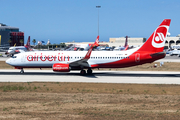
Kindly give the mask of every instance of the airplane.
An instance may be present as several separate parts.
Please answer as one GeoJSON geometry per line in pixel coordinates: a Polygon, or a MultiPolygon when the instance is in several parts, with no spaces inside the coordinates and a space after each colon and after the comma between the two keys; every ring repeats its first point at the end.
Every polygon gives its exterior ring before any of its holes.
{"type": "MultiPolygon", "coordinates": [[[[73,50],[76,50],[78,48],[83,50],[88,51],[93,44],[75,44],[73,45],[75,49],[73,50]]],[[[98,44],[96,45],[94,45],[94,47],[98,47],[100,45],[98,44]]]]}
{"type": "Polygon", "coordinates": [[[128,36],[126,36],[125,45],[122,47],[118,47],[114,48],[114,52],[115,51],[127,50],[129,48],[128,41],[128,36]]]}
{"type": "Polygon", "coordinates": [[[10,47],[6,53],[8,55],[12,56],[17,53],[19,53],[25,51],[30,51],[31,50],[30,45],[30,35],[28,38],[27,44],[24,46],[18,46],[10,47]]]}
{"type": "Polygon", "coordinates": [[[88,51],[40,51],[26,52],[14,55],[13,57],[6,60],[6,63],[10,65],[15,67],[17,69],[21,69],[20,73],[24,73],[23,67],[24,68],[51,68],[56,72],[69,72],[72,70],[80,70],[80,75],[85,75],[86,73],[86,69],[88,74],[92,74],[92,69],[97,68],[121,68],[134,66],[143,64],[147,63],[151,63],[157,60],[165,57],[165,52],[163,51],[168,30],[170,25],[171,19],[164,19],[163,21],[148,39],[142,46],[126,50],[127,51],[92,51],[93,47],[98,44],[99,39],[99,35],[97,38],[95,42],[88,51]]]}
{"type": "Polygon", "coordinates": [[[82,51],[88,51],[91,47],[93,45],[95,47],[101,46],[98,44],[99,42],[98,40],[98,43],[96,45],[95,43],[89,44],[73,44],[74,50],[75,51],[79,50],[82,51]]]}

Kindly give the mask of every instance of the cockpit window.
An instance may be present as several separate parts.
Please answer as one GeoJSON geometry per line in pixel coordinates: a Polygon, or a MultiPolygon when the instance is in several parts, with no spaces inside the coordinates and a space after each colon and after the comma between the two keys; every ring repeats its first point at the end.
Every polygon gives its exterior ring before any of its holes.
{"type": "Polygon", "coordinates": [[[12,56],[12,58],[16,58],[18,56],[12,56]]]}

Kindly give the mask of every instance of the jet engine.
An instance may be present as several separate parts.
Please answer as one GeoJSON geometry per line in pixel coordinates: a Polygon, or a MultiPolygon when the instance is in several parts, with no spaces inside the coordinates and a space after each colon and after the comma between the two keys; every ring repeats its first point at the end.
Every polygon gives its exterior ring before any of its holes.
{"type": "Polygon", "coordinates": [[[53,65],[53,71],[58,72],[69,72],[70,70],[69,64],[56,63],[54,64],[53,65]]]}

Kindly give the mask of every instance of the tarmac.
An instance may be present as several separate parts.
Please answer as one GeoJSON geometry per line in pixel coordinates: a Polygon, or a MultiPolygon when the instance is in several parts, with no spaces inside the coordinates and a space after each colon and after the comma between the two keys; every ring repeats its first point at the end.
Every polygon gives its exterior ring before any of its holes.
{"type": "Polygon", "coordinates": [[[67,73],[59,73],[54,72],[51,70],[25,70],[25,73],[23,74],[20,73],[20,70],[9,70],[1,69],[0,72],[0,82],[76,82],[95,83],[119,83],[138,84],[180,84],[180,72],[168,72],[148,71],[93,71],[93,74],[91,75],[81,76],[79,73],[79,71],[74,71],[67,73]]]}
{"type": "MultiPolygon", "coordinates": [[[[96,83],[120,83],[139,84],[180,84],[180,72],[172,72],[168,71],[164,72],[154,71],[93,71],[92,75],[81,76],[78,71],[72,71],[68,73],[59,73],[54,72],[51,70],[25,70],[25,73],[23,74],[20,73],[20,70],[12,69],[0,69],[0,82],[77,82],[96,83]]],[[[167,55],[165,58],[157,61],[155,62],[180,62],[180,57],[167,55]]],[[[0,61],[5,61],[10,57],[0,57],[0,61]]]]}

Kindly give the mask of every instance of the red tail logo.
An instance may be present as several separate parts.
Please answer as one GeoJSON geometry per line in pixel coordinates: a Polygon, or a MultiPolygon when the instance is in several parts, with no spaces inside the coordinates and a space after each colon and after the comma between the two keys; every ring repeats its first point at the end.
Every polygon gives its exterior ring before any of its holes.
{"type": "Polygon", "coordinates": [[[158,44],[162,43],[165,39],[164,35],[162,34],[164,33],[157,33],[158,37],[157,35],[154,40],[156,40],[154,42],[158,44]]]}
{"type": "Polygon", "coordinates": [[[166,35],[168,30],[169,26],[163,25],[161,26],[159,26],[154,33],[152,42],[152,46],[156,48],[159,48],[164,47],[166,35]]]}

